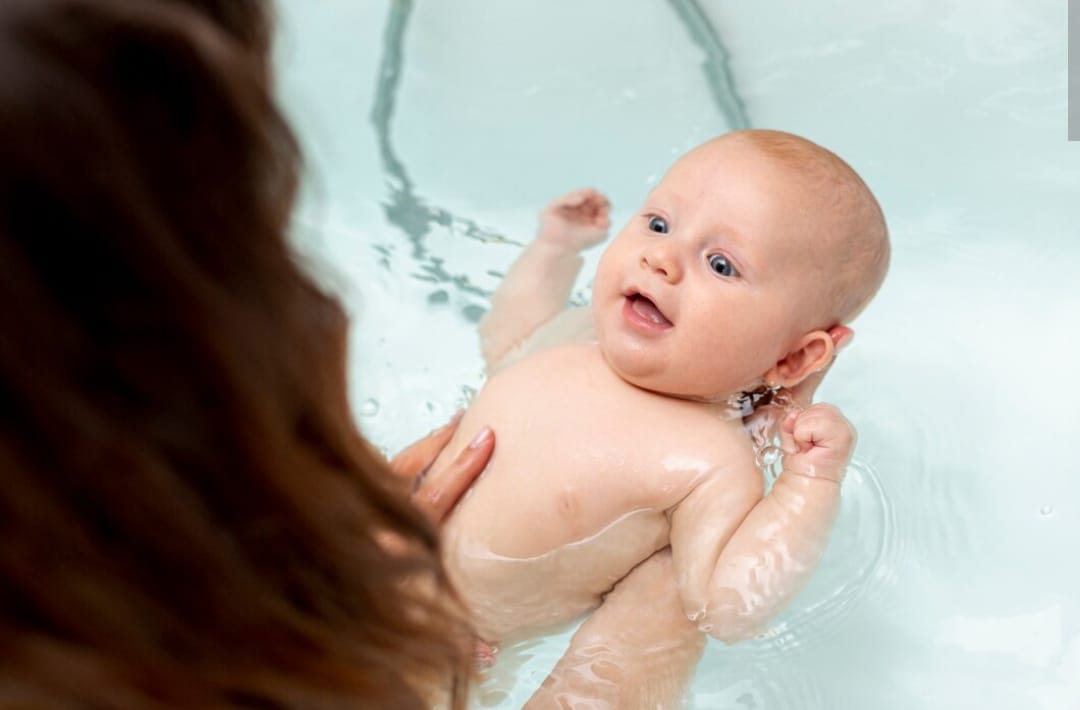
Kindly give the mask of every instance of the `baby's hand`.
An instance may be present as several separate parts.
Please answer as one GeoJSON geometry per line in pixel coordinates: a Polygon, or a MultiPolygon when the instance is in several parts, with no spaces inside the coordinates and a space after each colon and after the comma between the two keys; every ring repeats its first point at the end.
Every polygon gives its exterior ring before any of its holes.
{"type": "Polygon", "coordinates": [[[606,197],[591,187],[571,192],[552,201],[540,212],[540,223],[537,239],[558,246],[575,251],[581,251],[602,241],[606,238],[610,225],[609,216],[610,204],[606,197]]]}
{"type": "Polygon", "coordinates": [[[790,412],[781,424],[781,443],[784,450],[783,471],[814,478],[825,478],[840,483],[843,478],[854,448],[857,435],[853,427],[837,408],[831,405],[819,403],[804,410],[790,412]]]}

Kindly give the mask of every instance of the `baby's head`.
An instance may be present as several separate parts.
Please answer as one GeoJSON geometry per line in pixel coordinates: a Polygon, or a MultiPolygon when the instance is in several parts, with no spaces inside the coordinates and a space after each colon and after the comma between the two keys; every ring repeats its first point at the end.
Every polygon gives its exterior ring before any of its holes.
{"type": "Polygon", "coordinates": [[[792,387],[830,362],[835,348],[827,329],[851,321],[873,297],[884,279],[890,255],[887,232],[880,206],[859,176],[839,157],[804,138],[776,131],[750,130],[726,134],[696,148],[678,160],[604,252],[594,283],[593,306],[600,345],[611,367],[631,384],[670,395],[712,401],[765,384],[792,387]]]}

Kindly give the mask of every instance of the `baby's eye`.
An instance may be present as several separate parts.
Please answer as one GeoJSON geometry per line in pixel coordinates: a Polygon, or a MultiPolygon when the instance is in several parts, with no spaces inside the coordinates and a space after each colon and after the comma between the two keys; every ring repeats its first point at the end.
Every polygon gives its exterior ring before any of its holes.
{"type": "Polygon", "coordinates": [[[654,216],[649,219],[648,228],[652,231],[664,234],[668,233],[669,229],[667,222],[664,218],[658,216],[654,216]]]}
{"type": "Polygon", "coordinates": [[[722,255],[715,254],[708,257],[708,262],[711,269],[719,275],[728,277],[733,276],[737,276],[737,271],[728,259],[722,255]]]}

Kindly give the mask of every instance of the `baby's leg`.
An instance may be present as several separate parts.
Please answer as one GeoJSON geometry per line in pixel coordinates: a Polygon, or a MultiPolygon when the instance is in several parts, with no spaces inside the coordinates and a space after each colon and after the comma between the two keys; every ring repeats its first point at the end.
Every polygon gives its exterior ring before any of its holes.
{"type": "Polygon", "coordinates": [[[527,246],[508,272],[493,296],[491,309],[480,323],[481,344],[486,366],[489,371],[513,349],[527,338],[539,327],[566,307],[570,291],[583,263],[579,252],[604,240],[609,226],[609,203],[603,195],[592,189],[583,189],[565,195],[552,202],[540,213],[540,227],[536,238],[527,246]]]}

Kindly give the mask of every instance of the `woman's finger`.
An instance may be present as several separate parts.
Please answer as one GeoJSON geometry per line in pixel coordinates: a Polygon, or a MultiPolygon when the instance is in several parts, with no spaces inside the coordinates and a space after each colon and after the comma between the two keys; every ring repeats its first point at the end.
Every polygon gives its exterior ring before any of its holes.
{"type": "Polygon", "coordinates": [[[442,450],[450,440],[457,428],[463,412],[459,410],[446,425],[434,430],[399,453],[389,462],[391,471],[398,476],[409,479],[415,479],[432,464],[442,450]]]}
{"type": "Polygon", "coordinates": [[[443,468],[429,471],[418,481],[418,485],[412,496],[413,503],[429,517],[435,525],[440,525],[457,503],[465,492],[485,468],[493,452],[495,443],[494,434],[490,427],[484,427],[465,449],[443,468]]]}

